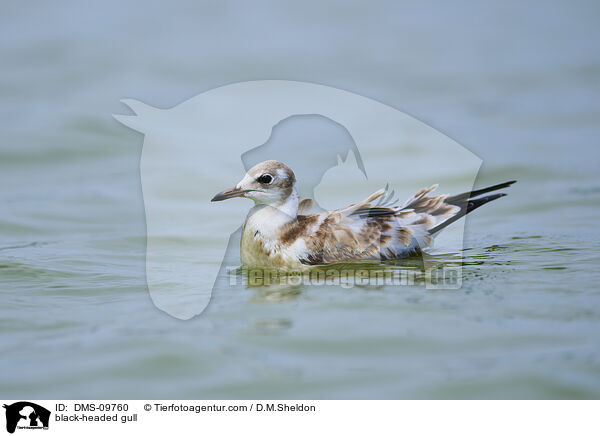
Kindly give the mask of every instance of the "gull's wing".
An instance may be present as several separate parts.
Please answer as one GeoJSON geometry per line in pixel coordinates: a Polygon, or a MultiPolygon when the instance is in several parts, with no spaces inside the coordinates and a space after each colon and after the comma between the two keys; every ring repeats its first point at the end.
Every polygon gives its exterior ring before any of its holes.
{"type": "Polygon", "coordinates": [[[370,203],[384,196],[387,190],[379,190],[361,202],[341,209],[309,215],[299,216],[297,221],[285,227],[282,231],[281,240],[288,245],[299,242],[303,249],[301,262],[310,265],[317,265],[374,259],[388,259],[402,257],[420,252],[431,244],[434,234],[443,228],[481,205],[505,195],[501,193],[482,197],[480,195],[509,186],[513,181],[453,196],[444,195],[428,196],[438,185],[422,189],[401,206],[390,206],[384,203],[374,206],[370,203]]]}
{"type": "Polygon", "coordinates": [[[297,214],[300,215],[306,215],[315,207],[315,203],[312,199],[308,198],[300,201],[298,206],[298,210],[297,214]]]}
{"type": "Polygon", "coordinates": [[[369,196],[360,202],[335,211],[335,212],[339,213],[343,216],[348,216],[355,212],[356,210],[367,207],[370,207],[370,203],[384,196],[386,189],[380,189],[369,196]]]}
{"type": "Polygon", "coordinates": [[[382,215],[394,214],[398,226],[419,226],[432,235],[438,232],[453,222],[484,204],[506,195],[502,192],[486,196],[484,194],[508,187],[517,181],[513,180],[484,188],[467,192],[452,196],[445,195],[427,196],[439,186],[437,185],[422,189],[409,199],[400,207],[390,207],[385,205],[373,206],[368,205],[353,211],[353,215],[358,215],[364,218],[382,215]]]}

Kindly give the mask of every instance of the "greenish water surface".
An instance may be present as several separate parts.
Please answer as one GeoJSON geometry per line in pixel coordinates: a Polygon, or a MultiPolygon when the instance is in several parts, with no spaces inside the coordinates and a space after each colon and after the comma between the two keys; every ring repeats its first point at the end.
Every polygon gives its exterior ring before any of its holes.
{"type": "Polygon", "coordinates": [[[228,8],[178,1],[172,9],[153,1],[138,7],[113,2],[92,4],[66,2],[42,4],[25,1],[4,4],[0,16],[0,96],[0,339],[0,397],[22,398],[600,398],[599,176],[600,105],[599,8],[595,2],[467,3],[431,5],[384,3],[369,7],[333,3],[326,17],[317,1],[287,8],[276,3],[237,4],[228,8]],[[358,287],[302,286],[286,291],[247,287],[218,290],[206,313],[187,322],[172,318],[154,307],[145,284],[145,216],[139,176],[142,137],[113,121],[110,113],[124,113],[119,99],[131,96],[167,108],[212,87],[232,82],[268,78],[318,82],[372,97],[412,114],[465,145],[484,160],[476,185],[519,179],[508,196],[476,212],[467,220],[465,249],[457,252],[438,245],[431,253],[439,262],[465,261],[462,289],[433,291],[419,286],[358,287]]]}

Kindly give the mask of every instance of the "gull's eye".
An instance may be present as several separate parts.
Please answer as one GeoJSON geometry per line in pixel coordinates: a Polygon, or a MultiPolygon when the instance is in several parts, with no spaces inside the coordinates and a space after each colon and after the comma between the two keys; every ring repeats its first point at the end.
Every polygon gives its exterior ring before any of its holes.
{"type": "Polygon", "coordinates": [[[257,180],[259,183],[264,184],[269,184],[273,181],[273,177],[269,174],[262,174],[257,180]]]}

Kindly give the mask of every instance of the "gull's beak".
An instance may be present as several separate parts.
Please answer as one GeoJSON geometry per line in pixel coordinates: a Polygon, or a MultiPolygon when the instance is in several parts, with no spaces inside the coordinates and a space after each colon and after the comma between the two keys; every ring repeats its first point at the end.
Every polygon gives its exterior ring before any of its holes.
{"type": "Polygon", "coordinates": [[[236,187],[235,187],[223,191],[215,195],[211,200],[211,202],[221,201],[224,200],[237,197],[243,197],[250,190],[243,190],[236,187]]]}

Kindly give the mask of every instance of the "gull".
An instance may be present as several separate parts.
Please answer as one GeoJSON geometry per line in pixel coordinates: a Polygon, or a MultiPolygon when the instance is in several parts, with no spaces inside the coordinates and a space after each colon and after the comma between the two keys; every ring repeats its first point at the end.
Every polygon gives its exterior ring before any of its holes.
{"type": "Polygon", "coordinates": [[[395,206],[387,187],[372,194],[361,202],[337,210],[309,213],[315,203],[310,199],[299,200],[294,172],[286,165],[273,159],[254,165],[235,187],[216,194],[211,201],[215,202],[237,197],[251,198],[255,204],[246,217],[241,236],[241,259],[244,266],[293,270],[303,270],[314,266],[341,263],[396,259],[418,254],[431,245],[436,234],[450,224],[484,204],[506,195],[502,193],[482,195],[510,186],[515,180],[451,196],[446,195],[428,196],[438,185],[422,189],[400,206],[395,206]]]}

